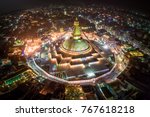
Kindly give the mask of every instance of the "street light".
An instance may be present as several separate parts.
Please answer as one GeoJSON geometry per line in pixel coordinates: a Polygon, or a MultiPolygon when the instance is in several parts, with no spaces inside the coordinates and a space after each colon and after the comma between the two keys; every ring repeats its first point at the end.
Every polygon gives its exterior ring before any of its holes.
{"type": "Polygon", "coordinates": [[[103,47],[104,49],[108,49],[109,48],[108,45],[105,44],[103,47]]]}

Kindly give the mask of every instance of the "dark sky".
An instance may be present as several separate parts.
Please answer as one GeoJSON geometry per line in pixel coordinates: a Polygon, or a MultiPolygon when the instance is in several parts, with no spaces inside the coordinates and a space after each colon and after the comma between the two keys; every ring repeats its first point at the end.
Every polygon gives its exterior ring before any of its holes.
{"type": "Polygon", "coordinates": [[[48,5],[49,4],[56,4],[60,5],[58,4],[73,5],[79,5],[88,4],[97,3],[95,4],[104,3],[110,5],[116,5],[122,7],[122,6],[124,7],[136,9],[141,11],[145,11],[149,12],[150,11],[150,7],[148,3],[148,0],[139,0],[141,1],[137,0],[0,0],[0,13],[3,13],[19,9],[23,9],[35,7],[48,5]]]}

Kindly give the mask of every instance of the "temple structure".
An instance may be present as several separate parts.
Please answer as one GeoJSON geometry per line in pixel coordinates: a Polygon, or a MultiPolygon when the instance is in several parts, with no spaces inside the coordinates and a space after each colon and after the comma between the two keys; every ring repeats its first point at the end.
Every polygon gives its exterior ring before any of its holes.
{"type": "Polygon", "coordinates": [[[80,39],[81,37],[81,29],[80,28],[78,19],[76,17],[76,20],[74,22],[74,28],[73,35],[73,39],[80,39]]]}
{"type": "Polygon", "coordinates": [[[66,52],[67,51],[72,52],[70,51],[75,52],[77,52],[75,53],[80,52],[87,51],[89,48],[90,47],[88,42],[86,41],[88,40],[83,39],[81,36],[81,30],[78,19],[76,17],[76,20],[74,22],[74,27],[72,35],[73,36],[63,42],[62,46],[64,51],[64,48],[66,52]]]}

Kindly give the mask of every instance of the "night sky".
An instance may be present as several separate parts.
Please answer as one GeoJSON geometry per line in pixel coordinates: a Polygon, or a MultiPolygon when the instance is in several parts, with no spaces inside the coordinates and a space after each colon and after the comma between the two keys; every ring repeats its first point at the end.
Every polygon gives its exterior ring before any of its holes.
{"type": "Polygon", "coordinates": [[[80,5],[93,4],[93,3],[98,4],[105,3],[103,4],[113,5],[121,7],[124,7],[132,9],[132,8],[135,9],[146,12],[149,12],[150,11],[150,7],[148,3],[148,0],[139,0],[141,1],[137,0],[0,0],[0,13],[3,13],[16,10],[21,9],[33,8],[34,7],[45,6],[49,4],[55,4],[60,5],[58,4],[71,5],[80,5]]]}

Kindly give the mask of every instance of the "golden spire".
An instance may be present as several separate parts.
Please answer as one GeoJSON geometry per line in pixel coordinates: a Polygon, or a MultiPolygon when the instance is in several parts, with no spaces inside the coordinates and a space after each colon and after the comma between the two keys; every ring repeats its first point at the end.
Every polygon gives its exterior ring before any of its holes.
{"type": "Polygon", "coordinates": [[[81,35],[81,30],[79,24],[79,23],[77,16],[74,22],[74,26],[73,37],[75,39],[80,39],[81,35]]]}

